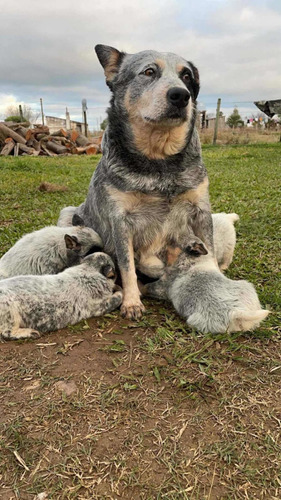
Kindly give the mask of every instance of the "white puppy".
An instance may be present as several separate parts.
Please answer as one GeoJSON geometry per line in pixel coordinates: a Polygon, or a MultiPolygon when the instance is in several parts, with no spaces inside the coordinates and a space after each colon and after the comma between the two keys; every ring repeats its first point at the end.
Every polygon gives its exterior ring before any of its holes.
{"type": "Polygon", "coordinates": [[[213,225],[214,245],[215,255],[217,259],[219,267],[221,271],[226,270],[232,262],[236,240],[236,232],[234,226],[234,222],[239,221],[239,216],[235,213],[225,214],[227,213],[218,213],[216,214],[212,214],[213,225]]]}

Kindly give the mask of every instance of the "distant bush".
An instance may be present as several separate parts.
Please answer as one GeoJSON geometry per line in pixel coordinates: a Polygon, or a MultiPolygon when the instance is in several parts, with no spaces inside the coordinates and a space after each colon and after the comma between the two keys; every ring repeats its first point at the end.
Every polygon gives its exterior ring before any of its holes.
{"type": "Polygon", "coordinates": [[[27,121],[24,117],[23,119],[24,120],[22,120],[20,116],[10,116],[6,118],[5,121],[6,122],[13,121],[11,122],[19,123],[23,121],[26,122],[27,121]]]}

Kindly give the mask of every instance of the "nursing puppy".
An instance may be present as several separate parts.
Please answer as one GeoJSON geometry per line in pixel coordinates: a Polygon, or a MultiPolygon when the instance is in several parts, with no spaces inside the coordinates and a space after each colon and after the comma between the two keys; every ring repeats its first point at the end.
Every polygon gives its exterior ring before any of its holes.
{"type": "Polygon", "coordinates": [[[140,286],[143,295],[171,301],[179,315],[186,319],[188,325],[204,333],[219,333],[251,330],[259,326],[260,322],[267,317],[269,311],[262,309],[257,295],[253,285],[245,280],[238,281],[230,280],[220,272],[214,261],[209,255],[198,258],[187,257],[182,254],[173,266],[166,268],[166,272],[158,281],[140,286]]]}
{"type": "Polygon", "coordinates": [[[232,262],[236,241],[236,232],[234,226],[234,222],[238,221],[239,217],[236,213],[232,213],[228,214],[221,212],[223,213],[212,214],[213,225],[214,243],[215,256],[217,260],[219,267],[221,271],[226,270],[232,262]]]}
{"type": "MultiPolygon", "coordinates": [[[[30,275],[56,274],[64,269],[80,262],[81,257],[83,257],[94,247],[102,247],[101,239],[93,229],[78,225],[70,227],[65,227],[49,226],[24,236],[0,259],[0,280],[14,276],[25,275],[30,275]]],[[[82,219],[76,215],[72,218],[73,224],[83,224],[82,219]]]]}
{"type": "Polygon", "coordinates": [[[183,58],[171,53],[161,53],[150,50],[134,54],[127,54],[109,46],[97,45],[96,52],[105,73],[106,81],[113,95],[108,113],[108,125],[103,143],[103,156],[92,178],[86,201],[76,211],[84,220],[86,225],[93,228],[101,236],[105,252],[116,258],[121,273],[124,295],[121,314],[133,320],[140,317],[144,308],[140,300],[135,268],[135,257],[138,269],[151,276],[159,276],[163,270],[162,254],[167,245],[177,246],[188,253],[197,255],[209,253],[213,256],[213,233],[208,191],[208,176],[202,160],[199,139],[195,128],[196,114],[196,100],[199,90],[199,74],[194,65],[183,58]]]}
{"type": "Polygon", "coordinates": [[[0,333],[4,339],[13,340],[32,338],[37,338],[42,333],[59,329],[94,316],[98,316],[110,312],[118,307],[122,301],[122,290],[114,284],[115,272],[113,263],[110,257],[100,252],[86,257],[81,264],[67,269],[56,275],[30,276],[20,276],[0,281],[0,333]]]}

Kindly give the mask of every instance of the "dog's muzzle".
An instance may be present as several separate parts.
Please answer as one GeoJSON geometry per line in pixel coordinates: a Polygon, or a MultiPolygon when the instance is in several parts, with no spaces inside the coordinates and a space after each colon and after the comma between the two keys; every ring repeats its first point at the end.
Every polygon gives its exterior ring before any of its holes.
{"type": "Polygon", "coordinates": [[[177,87],[175,87],[168,90],[167,94],[167,98],[169,103],[177,107],[178,108],[185,108],[187,105],[189,101],[190,96],[189,92],[185,89],[177,87]]]}

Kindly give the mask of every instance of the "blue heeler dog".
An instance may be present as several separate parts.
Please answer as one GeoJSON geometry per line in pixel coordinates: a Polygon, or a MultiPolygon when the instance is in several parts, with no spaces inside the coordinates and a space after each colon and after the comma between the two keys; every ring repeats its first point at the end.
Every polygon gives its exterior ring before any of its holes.
{"type": "Polygon", "coordinates": [[[104,251],[116,259],[121,273],[124,295],[121,314],[134,320],[141,316],[143,309],[137,284],[135,265],[145,274],[156,277],[163,273],[165,249],[168,245],[180,248],[191,255],[208,254],[213,257],[213,230],[208,191],[208,176],[201,157],[200,142],[195,128],[196,112],[196,100],[199,90],[199,74],[195,66],[183,58],[171,53],[161,53],[150,50],[134,54],[127,54],[109,46],[97,45],[95,49],[99,60],[104,69],[107,84],[113,93],[108,114],[108,125],[103,144],[103,156],[92,178],[86,201],[76,211],[84,220],[86,225],[93,228],[100,236],[104,245],[104,251]]]}
{"type": "Polygon", "coordinates": [[[56,275],[30,276],[19,276],[0,281],[0,334],[4,339],[11,340],[30,338],[37,338],[42,333],[60,329],[84,319],[109,313],[118,307],[122,301],[122,293],[121,288],[114,284],[116,275],[113,261],[108,255],[98,252],[83,259],[81,264],[71,267],[56,275]]]}

